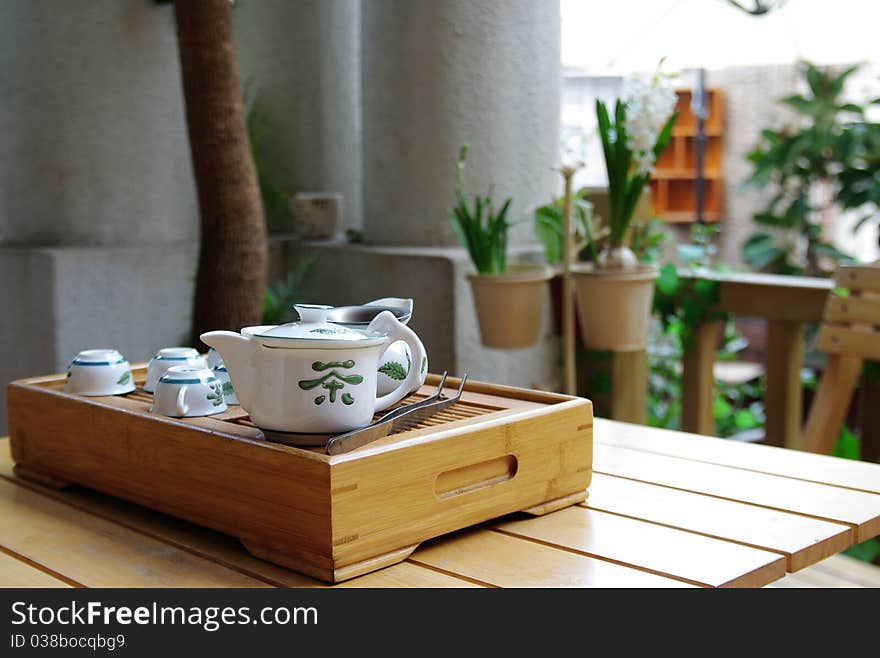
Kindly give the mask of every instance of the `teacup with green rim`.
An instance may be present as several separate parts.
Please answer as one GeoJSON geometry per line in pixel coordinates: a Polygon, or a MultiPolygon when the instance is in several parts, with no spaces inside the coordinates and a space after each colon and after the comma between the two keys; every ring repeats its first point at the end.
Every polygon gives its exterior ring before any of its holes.
{"type": "Polygon", "coordinates": [[[91,349],[80,351],[68,367],[65,388],[65,392],[88,396],[94,396],[115,395],[129,393],[135,390],[134,382],[129,362],[116,349],[91,349]]]}
{"type": "Polygon", "coordinates": [[[224,395],[225,402],[229,405],[238,405],[239,402],[233,388],[229,374],[225,365],[221,360],[218,365],[213,368],[213,372],[222,386],[224,395]]]}
{"type": "Polygon", "coordinates": [[[169,368],[176,366],[186,366],[204,368],[208,367],[204,358],[193,347],[167,347],[159,350],[151,359],[148,366],[144,390],[151,393],[155,391],[157,383],[169,368]]]}
{"type": "Polygon", "coordinates": [[[205,367],[181,366],[172,366],[160,378],[156,385],[151,412],[171,417],[196,417],[213,415],[227,410],[222,385],[213,372],[205,367]]]}

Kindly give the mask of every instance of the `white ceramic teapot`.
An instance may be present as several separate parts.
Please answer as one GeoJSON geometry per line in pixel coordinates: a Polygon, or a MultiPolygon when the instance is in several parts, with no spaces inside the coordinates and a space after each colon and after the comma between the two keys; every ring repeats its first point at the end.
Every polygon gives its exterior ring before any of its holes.
{"type": "MultiPolygon", "coordinates": [[[[365,329],[376,315],[383,310],[390,310],[401,323],[408,324],[413,312],[413,300],[409,298],[386,297],[368,302],[359,306],[347,306],[334,308],[327,317],[328,321],[348,327],[365,329]]],[[[404,341],[396,341],[388,347],[380,358],[378,366],[377,385],[378,395],[382,396],[395,390],[413,366],[412,354],[404,341]]],[[[420,379],[416,388],[424,384],[427,374],[428,363],[426,357],[415,365],[420,371],[420,379]]]]}
{"type": "Polygon", "coordinates": [[[325,320],[333,307],[320,305],[296,304],[301,321],[283,325],[246,327],[239,333],[215,330],[201,335],[202,341],[219,352],[226,366],[240,404],[249,414],[252,422],[261,429],[301,433],[336,433],[348,431],[369,424],[375,412],[388,408],[419,386],[421,377],[419,369],[414,367],[392,392],[377,397],[377,374],[380,357],[391,344],[399,340],[404,341],[411,351],[414,363],[421,363],[425,356],[425,349],[417,335],[388,311],[383,311],[364,329],[342,326],[325,320]]]}

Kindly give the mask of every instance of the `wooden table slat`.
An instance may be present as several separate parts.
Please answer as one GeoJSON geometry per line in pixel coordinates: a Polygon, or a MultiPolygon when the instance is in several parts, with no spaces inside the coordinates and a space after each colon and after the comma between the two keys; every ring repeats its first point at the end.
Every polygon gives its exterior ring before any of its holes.
{"type": "Polygon", "coordinates": [[[0,551],[0,587],[5,588],[64,588],[71,587],[71,585],[5,552],[0,551]]]}
{"type": "MultiPolygon", "coordinates": [[[[11,458],[6,450],[0,449],[0,477],[17,486],[35,491],[95,516],[111,521],[163,542],[272,585],[291,587],[325,587],[326,583],[251,556],[237,539],[144,507],[79,487],[58,490],[23,481],[13,475],[11,458]]],[[[345,583],[348,587],[401,587],[404,582],[410,587],[474,587],[470,582],[440,575],[430,570],[414,565],[399,564],[345,583]],[[369,579],[363,584],[359,583],[363,579],[369,579]]]]}
{"type": "Polygon", "coordinates": [[[588,500],[583,506],[665,525],[780,553],[786,557],[788,571],[796,571],[844,550],[852,544],[853,531],[851,526],[811,518],[800,515],[628,479],[594,472],[588,500]]]}
{"type": "Polygon", "coordinates": [[[594,451],[594,471],[758,505],[852,525],[856,528],[855,541],[863,541],[880,533],[880,495],[784,477],[602,444],[596,444],[594,451]]]}
{"type": "Polygon", "coordinates": [[[845,459],[777,447],[751,444],[663,429],[652,428],[648,431],[642,426],[599,419],[594,420],[594,439],[596,443],[615,446],[777,475],[876,493],[880,493],[880,464],[845,459]]]}
{"type": "Polygon", "coordinates": [[[5,480],[0,480],[0,544],[12,551],[86,586],[109,587],[263,587],[265,583],[136,532],[122,526],[102,519],[5,480]]]}
{"type": "Polygon", "coordinates": [[[589,587],[642,588],[693,587],[686,583],[613,563],[548,546],[485,529],[475,529],[432,541],[422,545],[411,557],[412,561],[429,565],[449,573],[459,574],[480,582],[501,587],[589,587]]]}
{"type": "Polygon", "coordinates": [[[778,554],[651,523],[594,510],[574,507],[547,516],[506,522],[493,526],[504,532],[575,550],[596,557],[644,569],[698,585],[710,587],[759,587],[785,576],[786,559],[778,554]]]}

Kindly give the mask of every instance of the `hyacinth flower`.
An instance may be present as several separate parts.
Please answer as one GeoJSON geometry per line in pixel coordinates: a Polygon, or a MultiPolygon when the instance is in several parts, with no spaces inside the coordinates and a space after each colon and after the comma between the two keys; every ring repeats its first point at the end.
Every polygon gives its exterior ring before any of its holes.
{"type": "Polygon", "coordinates": [[[599,263],[603,268],[628,269],[637,267],[638,261],[632,249],[625,242],[635,209],[658,157],[669,143],[677,115],[674,111],[677,96],[667,78],[658,72],[647,78],[634,76],[625,81],[622,97],[616,101],[613,119],[604,102],[598,99],[596,105],[598,124],[607,171],[610,212],[608,223],[609,238],[607,245],[599,255],[599,263]]]}

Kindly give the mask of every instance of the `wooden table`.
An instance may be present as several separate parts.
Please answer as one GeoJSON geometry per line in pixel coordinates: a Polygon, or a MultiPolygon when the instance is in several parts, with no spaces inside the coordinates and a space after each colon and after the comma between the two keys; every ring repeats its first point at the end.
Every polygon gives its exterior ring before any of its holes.
{"type": "MultiPolygon", "coordinates": [[[[594,475],[588,503],[538,518],[514,515],[423,544],[407,561],[344,583],[338,587],[615,587],[763,586],[880,533],[880,466],[597,419],[595,423],[594,475]]],[[[251,557],[233,538],[80,487],[57,492],[14,477],[7,441],[0,442],[0,586],[164,587],[235,587],[324,586],[315,580],[251,557]]]]}

